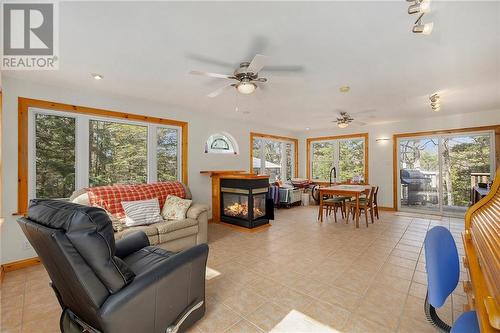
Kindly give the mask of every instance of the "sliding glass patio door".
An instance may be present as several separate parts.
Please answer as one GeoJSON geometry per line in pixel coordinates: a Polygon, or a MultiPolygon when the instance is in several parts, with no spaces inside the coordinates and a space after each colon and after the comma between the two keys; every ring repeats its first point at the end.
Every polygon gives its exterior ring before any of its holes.
{"type": "Polygon", "coordinates": [[[463,215],[469,205],[471,189],[479,180],[489,179],[495,172],[494,157],[494,134],[490,132],[478,132],[476,133],[436,135],[432,136],[406,137],[397,139],[398,155],[398,187],[399,209],[405,211],[413,211],[451,215],[463,215]]]}

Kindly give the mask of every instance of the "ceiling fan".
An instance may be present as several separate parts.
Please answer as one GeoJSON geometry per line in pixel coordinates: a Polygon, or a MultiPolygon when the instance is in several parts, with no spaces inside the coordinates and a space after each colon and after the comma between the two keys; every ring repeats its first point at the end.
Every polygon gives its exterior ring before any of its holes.
{"type": "Polygon", "coordinates": [[[236,70],[230,75],[213,73],[193,70],[188,73],[192,74],[224,79],[236,80],[237,81],[222,87],[208,94],[207,96],[212,98],[217,96],[229,88],[234,87],[239,92],[243,94],[250,94],[254,92],[258,86],[257,83],[263,83],[268,82],[266,78],[259,77],[259,73],[265,65],[267,57],[263,55],[257,54],[251,62],[242,62],[236,70]]]}
{"type": "Polygon", "coordinates": [[[350,114],[344,111],[340,111],[339,113],[339,117],[338,118],[332,122],[336,122],[338,127],[340,128],[344,128],[348,127],[350,123],[357,124],[355,125],[363,126],[367,124],[365,122],[357,121],[352,118],[350,114]]]}

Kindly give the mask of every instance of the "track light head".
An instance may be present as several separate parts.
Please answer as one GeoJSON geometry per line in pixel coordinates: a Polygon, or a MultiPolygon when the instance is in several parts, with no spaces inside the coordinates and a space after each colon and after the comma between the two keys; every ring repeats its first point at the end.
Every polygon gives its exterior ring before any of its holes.
{"type": "Polygon", "coordinates": [[[425,13],[431,12],[430,11],[430,1],[428,0],[417,0],[414,4],[409,6],[408,10],[408,14],[425,13]]]}
{"type": "Polygon", "coordinates": [[[433,28],[433,24],[432,22],[430,23],[422,24],[418,24],[414,26],[412,30],[414,34],[415,33],[420,33],[424,35],[428,35],[432,32],[433,28]]]}

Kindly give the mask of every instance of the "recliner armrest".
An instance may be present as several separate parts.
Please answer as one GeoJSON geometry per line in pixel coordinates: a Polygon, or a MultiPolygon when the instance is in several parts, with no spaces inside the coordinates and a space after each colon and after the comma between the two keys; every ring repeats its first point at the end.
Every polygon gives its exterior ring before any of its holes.
{"type": "Polygon", "coordinates": [[[195,204],[192,204],[186,213],[186,216],[187,218],[198,219],[199,215],[204,212],[209,210],[209,206],[205,204],[197,203],[193,203],[195,204]]]}
{"type": "MultiPolygon", "coordinates": [[[[128,285],[118,293],[110,296],[104,303],[99,310],[105,332],[118,333],[136,332],[157,332],[160,327],[164,330],[176,322],[192,305],[205,300],[205,270],[209,247],[205,244],[201,244],[171,256],[167,261],[152,263],[149,269],[135,278],[133,282],[128,285]]],[[[203,314],[206,308],[203,303],[201,308],[197,309],[194,314],[190,314],[186,324],[203,314]]]]}
{"type": "Polygon", "coordinates": [[[132,233],[121,239],[116,241],[115,244],[116,249],[115,256],[120,257],[118,258],[123,258],[145,247],[150,245],[149,239],[146,234],[142,231],[138,231],[133,233],[132,233]]]}

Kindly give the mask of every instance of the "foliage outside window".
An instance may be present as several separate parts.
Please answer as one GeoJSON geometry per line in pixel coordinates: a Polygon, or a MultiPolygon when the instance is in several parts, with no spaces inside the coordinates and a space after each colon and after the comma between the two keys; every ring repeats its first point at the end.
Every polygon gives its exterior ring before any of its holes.
{"type": "Polygon", "coordinates": [[[179,179],[178,169],[179,157],[178,151],[179,133],[178,129],[170,128],[157,128],[157,175],[158,181],[170,181],[179,179]]]}
{"type": "Polygon", "coordinates": [[[278,140],[268,138],[254,137],[252,148],[252,169],[254,173],[269,175],[269,181],[273,182],[277,180],[288,180],[294,177],[294,154],[295,150],[294,143],[288,141],[278,140]]]}
{"type": "Polygon", "coordinates": [[[75,119],[71,117],[61,117],[43,114],[36,114],[35,121],[35,133],[36,139],[35,143],[36,151],[35,157],[36,161],[36,187],[35,192],[37,198],[68,198],[75,189],[75,125],[76,127],[75,119]]]}
{"type": "Polygon", "coordinates": [[[329,181],[330,177],[330,171],[334,166],[336,169],[337,177],[342,181],[352,180],[354,178],[364,179],[365,169],[365,138],[352,138],[350,139],[327,140],[321,141],[315,141],[311,142],[311,171],[312,179],[320,181],[329,181]]]}
{"type": "Polygon", "coordinates": [[[89,120],[89,186],[93,187],[97,186],[117,184],[128,184],[145,183],[147,180],[147,126],[132,125],[106,121],[89,120]]]}
{"type": "Polygon", "coordinates": [[[180,127],[168,127],[163,125],[138,122],[110,120],[77,114],[68,116],[64,113],[46,110],[31,112],[33,130],[29,131],[30,153],[34,158],[34,163],[30,165],[28,171],[34,181],[29,183],[29,198],[69,198],[75,189],[104,185],[144,183],[148,182],[178,180],[182,174],[180,161],[181,131],[180,127]]]}

